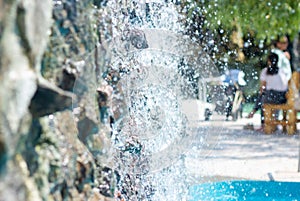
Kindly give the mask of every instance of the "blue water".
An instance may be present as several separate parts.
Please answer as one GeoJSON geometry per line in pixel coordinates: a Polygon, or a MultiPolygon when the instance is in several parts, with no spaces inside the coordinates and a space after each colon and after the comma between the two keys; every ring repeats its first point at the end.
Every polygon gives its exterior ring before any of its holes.
{"type": "Polygon", "coordinates": [[[257,201],[293,201],[300,200],[300,182],[286,182],[264,181],[256,181],[242,180],[240,181],[231,181],[208,183],[204,183],[199,185],[191,186],[189,189],[189,201],[234,201],[238,200],[257,201]]]}

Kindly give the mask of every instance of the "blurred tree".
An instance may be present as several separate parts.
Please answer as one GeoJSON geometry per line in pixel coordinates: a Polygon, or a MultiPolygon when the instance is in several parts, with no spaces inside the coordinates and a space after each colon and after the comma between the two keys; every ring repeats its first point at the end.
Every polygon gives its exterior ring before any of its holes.
{"type": "Polygon", "coordinates": [[[181,5],[182,11],[186,17],[187,34],[204,46],[206,50],[211,56],[221,71],[228,68],[235,68],[243,70],[246,74],[246,79],[248,83],[247,95],[252,96],[255,92],[258,85],[258,78],[260,70],[265,64],[265,57],[272,44],[273,40],[279,35],[289,34],[291,41],[297,35],[300,29],[300,0],[250,0],[244,1],[222,0],[182,0],[181,5]]]}
{"type": "Polygon", "coordinates": [[[244,1],[222,0],[204,0],[200,1],[190,0],[185,3],[188,8],[189,18],[195,9],[200,10],[203,18],[206,18],[202,25],[206,28],[211,29],[216,29],[220,27],[220,25],[227,30],[233,30],[237,31],[237,34],[241,34],[241,36],[250,32],[255,33],[257,41],[266,39],[269,43],[273,39],[275,39],[277,35],[289,34],[293,38],[300,30],[300,0],[274,0],[270,1],[268,0],[244,1]]]}

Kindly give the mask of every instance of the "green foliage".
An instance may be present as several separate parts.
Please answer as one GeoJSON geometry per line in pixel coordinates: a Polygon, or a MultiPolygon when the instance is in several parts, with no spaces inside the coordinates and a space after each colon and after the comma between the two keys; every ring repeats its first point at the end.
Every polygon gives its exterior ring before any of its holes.
{"type": "Polygon", "coordinates": [[[211,29],[217,29],[220,25],[227,30],[233,30],[237,25],[241,27],[243,33],[245,34],[250,32],[255,33],[257,40],[263,40],[267,39],[268,43],[278,35],[284,34],[288,34],[293,38],[300,29],[300,0],[255,0],[244,0],[240,1],[228,0],[206,0],[198,1],[194,0],[187,3],[190,10],[188,13],[192,14],[192,10],[200,9],[205,17],[207,23],[204,23],[204,27],[211,29]]]}

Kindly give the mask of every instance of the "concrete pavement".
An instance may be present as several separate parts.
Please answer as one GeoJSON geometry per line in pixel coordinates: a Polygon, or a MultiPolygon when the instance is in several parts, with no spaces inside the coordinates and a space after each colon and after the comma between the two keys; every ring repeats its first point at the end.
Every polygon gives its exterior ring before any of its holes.
{"type": "Polygon", "coordinates": [[[267,135],[260,132],[242,129],[246,124],[253,123],[255,129],[260,126],[260,115],[255,115],[253,119],[249,119],[243,118],[236,121],[225,121],[225,117],[214,115],[211,121],[192,122],[194,126],[206,128],[206,130],[197,134],[198,136],[194,139],[203,139],[202,135],[206,134],[205,143],[197,149],[192,151],[186,159],[186,166],[189,173],[195,180],[195,183],[213,181],[219,181],[233,179],[262,180],[267,181],[291,181],[300,182],[300,173],[298,172],[299,152],[299,132],[295,135],[287,135],[279,131],[271,135],[267,135]]]}

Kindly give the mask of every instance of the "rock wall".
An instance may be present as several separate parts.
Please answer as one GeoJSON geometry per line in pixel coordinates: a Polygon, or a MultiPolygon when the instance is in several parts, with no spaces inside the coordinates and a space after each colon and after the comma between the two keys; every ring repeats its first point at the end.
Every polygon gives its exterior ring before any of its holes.
{"type": "MultiPolygon", "coordinates": [[[[97,59],[93,55],[93,50],[97,41],[97,33],[95,29],[95,9],[92,1],[58,0],[16,0],[8,1],[0,0],[0,156],[0,201],[49,200],[109,200],[100,193],[99,187],[103,184],[101,163],[93,151],[95,147],[100,151],[103,145],[103,136],[97,135],[104,132],[98,119],[98,109],[93,92],[83,91],[93,95],[79,97],[73,90],[80,68],[81,72],[89,72],[93,75],[85,85],[97,85],[97,78],[94,67],[97,59]],[[75,119],[72,111],[75,99],[78,104],[83,104],[84,111],[80,111],[75,119]]],[[[113,197],[111,184],[106,180],[104,185],[108,185],[106,196],[113,197]]]]}

